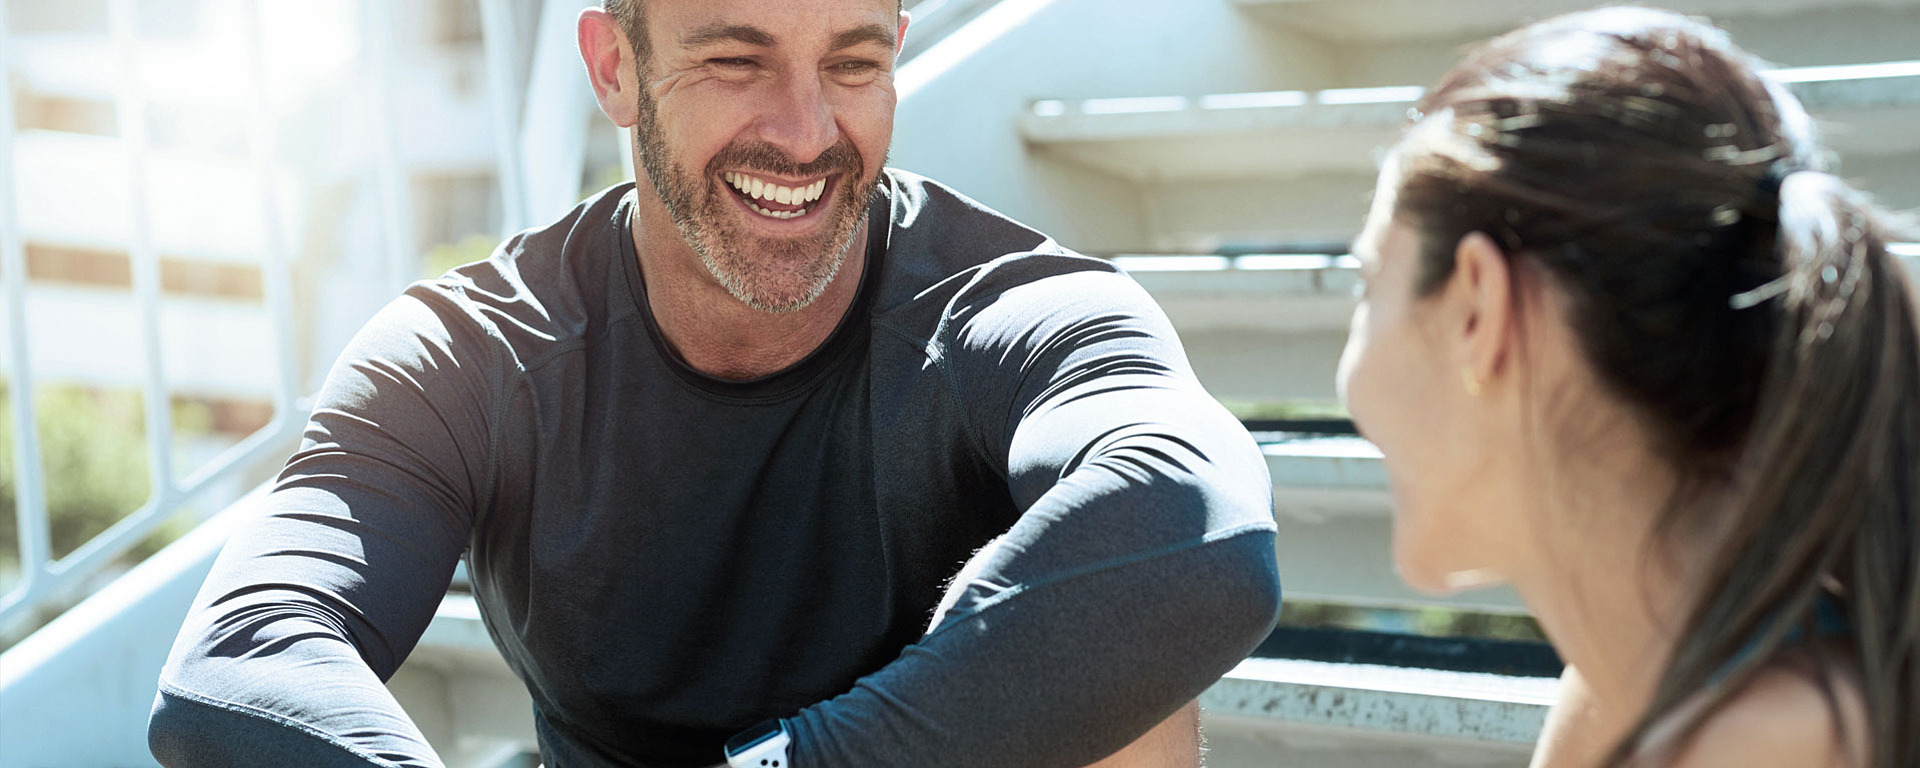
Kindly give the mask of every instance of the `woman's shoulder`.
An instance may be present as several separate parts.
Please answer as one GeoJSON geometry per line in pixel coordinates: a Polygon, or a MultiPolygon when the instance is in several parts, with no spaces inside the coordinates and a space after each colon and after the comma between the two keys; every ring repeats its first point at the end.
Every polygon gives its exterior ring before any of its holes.
{"type": "Polygon", "coordinates": [[[1848,673],[1822,674],[1809,664],[1789,661],[1771,665],[1706,719],[1669,764],[1675,768],[1706,768],[1710,766],[1800,767],[1827,766],[1850,768],[1867,765],[1867,714],[1859,685],[1848,673]]]}

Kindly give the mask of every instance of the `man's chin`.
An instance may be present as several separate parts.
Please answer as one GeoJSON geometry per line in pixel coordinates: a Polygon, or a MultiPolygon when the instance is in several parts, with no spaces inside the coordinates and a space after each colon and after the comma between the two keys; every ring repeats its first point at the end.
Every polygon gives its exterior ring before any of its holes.
{"type": "Polygon", "coordinates": [[[811,306],[818,298],[821,293],[807,293],[803,294],[778,297],[748,295],[744,296],[736,294],[736,298],[740,300],[751,309],[768,314],[786,314],[801,311],[811,306]]]}
{"type": "Polygon", "coordinates": [[[777,314],[799,311],[808,307],[819,298],[837,277],[843,254],[823,254],[794,269],[767,269],[773,265],[762,264],[752,265],[740,263],[722,264],[709,261],[705,264],[708,270],[733,297],[755,310],[777,314]]]}

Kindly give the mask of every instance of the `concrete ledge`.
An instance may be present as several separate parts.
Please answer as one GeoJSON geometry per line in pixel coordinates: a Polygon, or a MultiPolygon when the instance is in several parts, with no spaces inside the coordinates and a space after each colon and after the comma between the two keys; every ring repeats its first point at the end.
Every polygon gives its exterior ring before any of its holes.
{"type": "Polygon", "coordinates": [[[1202,707],[1210,713],[1299,724],[1437,738],[1530,745],[1537,739],[1548,708],[1557,694],[1558,680],[1433,670],[1278,659],[1249,659],[1235,668],[1201,696],[1202,707]]]}
{"type": "MultiPolygon", "coordinates": [[[[1155,299],[1183,337],[1225,331],[1253,331],[1286,334],[1346,333],[1355,304],[1354,291],[1358,281],[1355,261],[1343,255],[1257,254],[1231,257],[1211,254],[1114,254],[1108,257],[1123,269],[1155,299]]],[[[1897,259],[1904,263],[1910,277],[1920,282],[1920,243],[1899,243],[1891,247],[1897,259]]]]}
{"type": "Polygon", "coordinates": [[[1350,436],[1315,436],[1266,443],[1261,446],[1274,487],[1276,516],[1285,521],[1321,522],[1331,517],[1344,516],[1387,517],[1391,511],[1385,470],[1378,449],[1362,438],[1350,436]]]}
{"type": "MultiPolygon", "coordinates": [[[[1374,172],[1375,149],[1392,143],[1424,89],[1418,86],[1297,91],[1039,101],[1021,117],[1018,129],[1026,141],[1054,149],[1078,162],[1132,180],[1260,178],[1319,172],[1374,172]]],[[[1817,118],[1846,126],[1825,136],[1831,147],[1847,155],[1900,155],[1920,150],[1920,135],[1910,129],[1920,110],[1920,62],[1890,62],[1872,65],[1772,69],[1767,75],[1787,85],[1817,118]]]]}

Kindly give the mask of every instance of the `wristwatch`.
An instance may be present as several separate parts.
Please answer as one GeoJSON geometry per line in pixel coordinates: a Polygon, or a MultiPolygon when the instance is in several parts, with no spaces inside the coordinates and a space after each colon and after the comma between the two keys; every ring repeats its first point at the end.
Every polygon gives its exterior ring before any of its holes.
{"type": "Polygon", "coordinates": [[[727,763],[732,768],[792,768],[787,752],[792,740],[782,720],[777,718],[764,721],[742,731],[729,739],[724,746],[727,763]]]}

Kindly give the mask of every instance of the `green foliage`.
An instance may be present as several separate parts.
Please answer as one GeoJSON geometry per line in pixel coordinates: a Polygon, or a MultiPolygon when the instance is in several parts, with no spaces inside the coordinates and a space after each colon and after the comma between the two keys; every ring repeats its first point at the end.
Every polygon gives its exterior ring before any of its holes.
{"type": "MultiPolygon", "coordinates": [[[[65,556],[146,502],[151,490],[145,434],[143,399],[139,393],[45,384],[34,387],[35,412],[53,557],[65,556]]],[[[0,503],[0,579],[8,588],[19,573],[19,543],[15,502],[18,486],[14,471],[13,417],[8,386],[0,381],[0,503]]],[[[177,434],[200,434],[211,430],[211,412],[204,404],[181,402],[172,408],[177,434]]],[[[178,525],[163,528],[134,547],[127,556],[135,560],[149,556],[179,534],[178,525]]]]}
{"type": "Polygon", "coordinates": [[[1413,626],[1418,634],[1437,636],[1465,636],[1511,640],[1546,641],[1546,637],[1535,619],[1528,615],[1484,613],[1436,607],[1417,609],[1413,618],[1413,626]]]}
{"type": "Polygon", "coordinates": [[[1283,602],[1280,625],[1302,627],[1330,627],[1346,629],[1407,631],[1426,636],[1460,636],[1508,640],[1545,641],[1545,637],[1536,620],[1524,614],[1487,613],[1442,607],[1388,608],[1329,602],[1288,600],[1283,602]]]}
{"type": "MultiPolygon", "coordinates": [[[[488,258],[502,239],[494,235],[475,233],[453,242],[439,243],[428,248],[422,260],[421,279],[434,279],[457,267],[488,258]]],[[[592,169],[585,175],[585,185],[576,200],[581,201],[627,179],[627,170],[616,163],[592,169]]]]}
{"type": "Polygon", "coordinates": [[[586,175],[586,182],[578,197],[577,202],[582,201],[612,186],[628,180],[630,169],[618,163],[613,163],[590,170],[586,175]]]}
{"type": "Polygon", "coordinates": [[[423,260],[422,279],[434,279],[459,266],[485,259],[490,255],[498,243],[498,239],[489,235],[473,234],[455,243],[440,243],[429,248],[423,260]]]}

